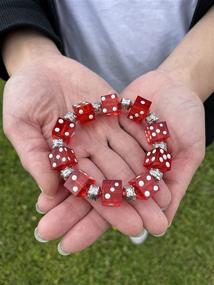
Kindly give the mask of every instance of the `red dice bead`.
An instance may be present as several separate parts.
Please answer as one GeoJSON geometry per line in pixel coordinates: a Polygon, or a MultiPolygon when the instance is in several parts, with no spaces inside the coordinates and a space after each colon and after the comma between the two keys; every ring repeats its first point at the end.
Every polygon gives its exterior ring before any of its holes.
{"type": "Polygon", "coordinates": [[[135,188],[136,196],[139,199],[143,199],[147,200],[149,198],[154,196],[156,192],[158,192],[160,189],[154,177],[152,176],[148,173],[143,173],[130,180],[131,181],[127,182],[135,188]]]}
{"type": "Polygon", "coordinates": [[[122,182],[121,180],[103,180],[102,187],[102,204],[105,206],[113,206],[118,207],[121,205],[123,197],[123,193],[122,182]]]}
{"type": "Polygon", "coordinates": [[[101,97],[101,107],[102,113],[106,114],[107,115],[114,115],[116,116],[120,114],[121,105],[117,95],[115,94],[110,94],[101,97]]]}
{"type": "Polygon", "coordinates": [[[141,121],[145,119],[149,112],[149,109],[151,105],[151,101],[145,99],[138,95],[135,101],[130,109],[128,114],[128,118],[135,121],[140,123],[141,121]]]}
{"type": "Polygon", "coordinates": [[[152,143],[164,141],[169,137],[169,133],[168,128],[166,122],[156,122],[151,124],[146,127],[145,128],[145,133],[147,140],[149,144],[154,144],[152,143]]]}
{"type": "Polygon", "coordinates": [[[95,184],[96,181],[91,177],[87,175],[84,171],[78,169],[74,169],[73,171],[64,184],[65,188],[69,190],[73,195],[80,197],[85,197],[87,194],[87,189],[91,186],[89,185],[95,184]]]}
{"type": "Polygon", "coordinates": [[[75,128],[75,124],[69,120],[64,118],[59,117],[57,120],[55,125],[52,131],[52,138],[57,139],[63,139],[64,142],[68,143],[71,135],[74,133],[75,128]]]}
{"type": "Polygon", "coordinates": [[[76,165],[77,164],[77,160],[73,150],[67,147],[64,147],[60,146],[62,147],[57,147],[52,149],[51,153],[49,154],[49,158],[51,165],[52,169],[57,170],[61,170],[65,168],[66,167],[72,167],[76,165]]]}
{"type": "Polygon", "coordinates": [[[92,104],[88,102],[82,102],[77,105],[73,105],[73,109],[78,121],[79,121],[80,124],[84,124],[88,122],[93,121],[95,118],[95,112],[94,108],[92,104]]]}
{"type": "Polygon", "coordinates": [[[169,171],[171,169],[171,165],[172,159],[171,154],[167,152],[160,148],[156,148],[151,151],[147,152],[144,162],[144,166],[149,169],[152,168],[156,168],[163,172],[169,171]]]}

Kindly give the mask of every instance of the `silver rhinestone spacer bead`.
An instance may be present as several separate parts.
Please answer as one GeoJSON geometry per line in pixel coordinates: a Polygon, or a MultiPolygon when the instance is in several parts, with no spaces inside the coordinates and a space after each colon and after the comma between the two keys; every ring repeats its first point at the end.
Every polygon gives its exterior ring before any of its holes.
{"type": "Polygon", "coordinates": [[[64,117],[65,119],[69,119],[71,122],[76,123],[77,119],[76,115],[72,112],[68,112],[64,117]]]}
{"type": "Polygon", "coordinates": [[[121,101],[121,106],[123,110],[129,110],[130,106],[131,108],[132,103],[131,99],[127,98],[122,98],[121,101]]]}
{"type": "Polygon", "coordinates": [[[101,103],[99,102],[96,102],[92,103],[92,105],[96,113],[102,112],[101,111],[101,103]]]}
{"type": "Polygon", "coordinates": [[[157,142],[153,144],[153,147],[156,148],[160,148],[166,151],[167,151],[167,144],[164,142],[157,142]]]}
{"type": "Polygon", "coordinates": [[[136,199],[136,195],[134,187],[130,185],[125,185],[124,188],[125,192],[125,196],[127,200],[134,200],[136,199]]]}
{"type": "Polygon", "coordinates": [[[52,148],[60,147],[63,146],[63,140],[61,139],[53,139],[52,144],[52,148]]]}
{"type": "Polygon", "coordinates": [[[158,121],[159,118],[158,118],[154,112],[152,112],[146,117],[146,121],[149,125],[150,124],[154,122],[158,121]]]}
{"type": "Polygon", "coordinates": [[[163,175],[163,173],[158,169],[152,169],[154,168],[150,169],[149,174],[150,172],[150,175],[154,177],[156,180],[160,181],[162,179],[163,175]]]}
{"type": "Polygon", "coordinates": [[[73,171],[73,169],[69,167],[66,167],[66,168],[60,171],[60,175],[64,180],[68,180],[67,179],[71,174],[73,171]]]}
{"type": "Polygon", "coordinates": [[[97,185],[94,184],[90,185],[90,186],[87,192],[87,197],[92,200],[96,200],[98,197],[100,193],[100,187],[97,185]]]}

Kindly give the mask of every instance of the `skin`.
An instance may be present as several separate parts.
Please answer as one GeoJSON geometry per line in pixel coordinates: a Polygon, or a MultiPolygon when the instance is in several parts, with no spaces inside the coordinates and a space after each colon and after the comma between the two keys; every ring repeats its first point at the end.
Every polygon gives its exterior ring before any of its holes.
{"type": "MultiPolygon", "coordinates": [[[[130,84],[119,96],[134,98],[139,94],[153,101],[152,110],[157,113],[162,120],[167,120],[171,135],[169,142],[169,147],[173,153],[173,168],[161,183],[161,190],[156,197],[145,202],[137,201],[128,203],[124,201],[122,207],[117,209],[101,207],[100,202],[90,202],[71,196],[60,186],[58,177],[50,169],[47,156],[49,150],[51,129],[57,117],[66,113],[73,104],[83,100],[96,101],[101,95],[111,93],[112,89],[103,79],[78,63],[62,56],[51,41],[33,31],[19,31],[11,34],[5,41],[3,49],[3,56],[8,71],[11,76],[5,87],[3,112],[4,128],[6,134],[16,149],[24,167],[34,178],[43,190],[38,199],[38,206],[40,210],[48,213],[39,221],[38,228],[40,236],[48,240],[62,237],[61,247],[67,252],[77,252],[88,246],[104,233],[110,225],[114,225],[123,233],[130,235],[136,235],[145,227],[151,234],[158,235],[164,232],[172,221],[179,205],[196,170],[203,159],[205,151],[205,135],[203,102],[214,89],[212,77],[214,66],[213,50],[214,40],[212,29],[214,13],[212,8],[208,14],[190,31],[181,43],[157,70],[141,76],[130,84]]],[[[142,126],[137,125],[123,117],[118,118],[107,118],[103,117],[89,126],[79,130],[72,143],[79,159],[79,167],[95,177],[99,184],[104,177],[113,178],[121,178],[125,182],[136,174],[142,171],[142,163],[145,151],[149,149],[142,132],[142,126]]]]}

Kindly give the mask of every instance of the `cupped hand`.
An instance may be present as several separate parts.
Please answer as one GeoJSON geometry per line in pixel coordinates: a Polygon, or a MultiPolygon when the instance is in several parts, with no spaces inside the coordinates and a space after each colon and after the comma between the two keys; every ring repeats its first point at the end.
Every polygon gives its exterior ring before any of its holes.
{"type": "MultiPolygon", "coordinates": [[[[39,235],[48,240],[64,236],[63,247],[67,251],[77,251],[92,243],[108,228],[109,224],[116,226],[121,232],[130,235],[135,235],[143,230],[143,219],[149,219],[149,211],[143,210],[144,206],[129,205],[125,200],[121,207],[116,209],[101,206],[100,201],[90,201],[90,204],[86,201],[68,194],[59,182],[59,176],[50,169],[48,154],[51,142],[51,130],[58,116],[63,115],[70,110],[73,104],[84,100],[95,101],[102,95],[113,92],[112,88],[102,79],[94,73],[76,62],[60,55],[52,55],[47,58],[36,60],[25,66],[10,78],[5,87],[3,113],[4,131],[14,146],[24,167],[33,177],[43,192],[40,196],[38,203],[39,208],[48,213],[40,222],[38,226],[39,235]]],[[[103,117],[78,131],[72,144],[79,159],[79,167],[95,178],[99,185],[104,177],[111,179],[118,178],[122,179],[124,183],[136,174],[142,171],[142,163],[144,155],[144,151],[134,138],[121,128],[117,118],[107,118],[103,117]]],[[[152,215],[154,222],[148,226],[155,235],[164,231],[167,226],[166,220],[155,205],[152,215]]],[[[161,207],[167,205],[170,198],[168,189],[164,185],[162,195],[157,195],[156,201],[161,207]]]]}
{"type": "MultiPolygon", "coordinates": [[[[158,70],[148,73],[140,77],[134,81],[120,94],[132,98],[139,94],[152,101],[151,109],[159,116],[160,120],[166,120],[171,135],[168,141],[169,149],[172,153],[173,159],[172,170],[164,175],[164,181],[168,187],[172,195],[171,203],[164,211],[169,223],[171,223],[182,199],[195,172],[204,158],[205,150],[205,132],[204,109],[202,102],[195,93],[183,84],[175,79],[169,74],[161,70],[158,70]]],[[[131,126],[124,118],[120,118],[120,123],[124,130],[134,137],[145,150],[149,150],[150,148],[141,132],[142,126],[135,125],[131,126]]],[[[145,227],[148,225],[144,222],[145,227]]]]}

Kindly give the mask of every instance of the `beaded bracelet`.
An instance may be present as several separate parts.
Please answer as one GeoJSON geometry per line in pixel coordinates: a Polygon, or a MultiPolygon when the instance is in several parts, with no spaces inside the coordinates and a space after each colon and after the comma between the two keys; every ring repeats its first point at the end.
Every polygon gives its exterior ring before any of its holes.
{"type": "Polygon", "coordinates": [[[65,181],[63,186],[74,195],[79,197],[83,197],[94,200],[101,198],[102,205],[107,206],[120,206],[124,197],[128,200],[133,200],[137,199],[146,200],[154,196],[160,189],[158,182],[162,179],[164,172],[171,170],[172,155],[168,152],[166,141],[169,136],[169,133],[166,122],[158,122],[158,118],[154,112],[150,112],[151,102],[138,95],[134,103],[129,99],[123,97],[120,101],[117,94],[110,94],[101,97],[101,101],[96,103],[82,102],[77,105],[73,105],[73,112],[68,112],[64,117],[59,117],[52,131],[53,144],[49,157],[52,169],[60,171],[62,177],[65,181]],[[140,123],[145,119],[146,122],[145,133],[148,144],[153,144],[153,149],[147,152],[145,156],[144,165],[148,170],[144,173],[138,175],[129,181],[127,185],[122,186],[122,180],[103,180],[102,186],[97,185],[95,179],[91,177],[83,171],[77,168],[77,160],[73,149],[68,146],[70,139],[74,132],[77,122],[81,125],[94,120],[101,114],[109,116],[118,116],[123,112],[128,112],[128,118],[136,123],[140,123]]]}

